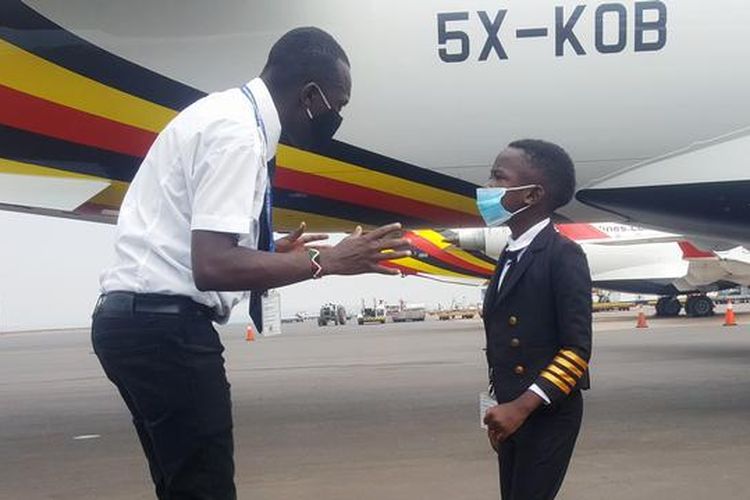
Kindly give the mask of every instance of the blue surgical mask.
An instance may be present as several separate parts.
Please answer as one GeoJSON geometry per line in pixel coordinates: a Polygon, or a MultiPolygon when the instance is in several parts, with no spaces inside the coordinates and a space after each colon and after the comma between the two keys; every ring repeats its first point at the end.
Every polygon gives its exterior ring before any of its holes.
{"type": "Polygon", "coordinates": [[[477,188],[477,206],[480,213],[485,222],[488,227],[496,227],[504,225],[514,216],[522,212],[531,206],[527,205],[518,210],[511,212],[504,207],[502,200],[507,192],[533,188],[536,185],[525,185],[527,186],[509,187],[477,188]]]}

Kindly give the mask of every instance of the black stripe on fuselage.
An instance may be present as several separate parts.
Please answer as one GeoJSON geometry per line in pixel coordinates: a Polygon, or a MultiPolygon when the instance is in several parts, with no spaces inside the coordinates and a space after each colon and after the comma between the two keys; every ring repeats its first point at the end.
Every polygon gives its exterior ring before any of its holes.
{"type": "Polygon", "coordinates": [[[65,171],[89,175],[115,180],[130,182],[134,176],[143,158],[126,155],[49,137],[11,127],[0,125],[0,142],[3,146],[0,155],[5,158],[16,161],[54,168],[65,171]]]}
{"type": "Polygon", "coordinates": [[[311,148],[311,152],[368,169],[374,171],[415,182],[471,198],[475,198],[477,185],[466,181],[407,163],[339,141],[334,141],[329,145],[321,149],[311,148]]]}
{"type": "Polygon", "coordinates": [[[395,222],[399,222],[409,227],[427,227],[431,224],[427,221],[401,214],[380,210],[316,196],[278,188],[274,188],[273,201],[274,207],[293,210],[308,213],[339,219],[349,220],[356,224],[378,226],[395,222]]]}
{"type": "Polygon", "coordinates": [[[59,65],[74,72],[130,94],[175,110],[181,110],[206,94],[205,93],[119,57],[71,33],[40,14],[19,0],[1,0],[0,5],[0,37],[13,44],[44,59],[59,65]]]}

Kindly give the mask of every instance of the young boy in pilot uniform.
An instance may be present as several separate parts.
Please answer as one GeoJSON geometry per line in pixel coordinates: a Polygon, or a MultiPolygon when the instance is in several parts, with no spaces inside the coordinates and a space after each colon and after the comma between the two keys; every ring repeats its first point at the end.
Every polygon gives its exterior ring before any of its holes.
{"type": "Polygon", "coordinates": [[[565,476],[582,420],[583,404],[581,390],[589,388],[588,365],[591,352],[591,279],[586,257],[578,245],[557,233],[550,219],[551,213],[571,201],[575,188],[574,165],[567,153],[557,145],[536,139],[512,142],[495,160],[487,187],[478,190],[477,199],[480,212],[489,226],[509,225],[511,235],[485,296],[484,315],[491,391],[498,403],[487,411],[484,418],[490,442],[499,457],[501,499],[506,500],[546,500],[555,498],[565,476]]]}

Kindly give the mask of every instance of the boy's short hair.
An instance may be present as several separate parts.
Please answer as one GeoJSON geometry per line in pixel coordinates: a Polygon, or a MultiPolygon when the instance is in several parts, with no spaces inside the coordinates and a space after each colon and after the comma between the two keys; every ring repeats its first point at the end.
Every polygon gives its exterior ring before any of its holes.
{"type": "Polygon", "coordinates": [[[574,163],[566,151],[561,147],[550,142],[534,139],[524,139],[511,142],[508,147],[523,150],[533,166],[540,172],[546,181],[544,187],[549,194],[550,209],[554,211],[570,202],[575,192],[576,183],[574,163]]]}

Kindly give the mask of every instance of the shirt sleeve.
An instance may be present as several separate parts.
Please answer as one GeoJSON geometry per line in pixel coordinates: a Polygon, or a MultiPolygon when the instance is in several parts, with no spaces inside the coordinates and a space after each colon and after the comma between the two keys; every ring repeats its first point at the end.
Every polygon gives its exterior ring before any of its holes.
{"type": "Polygon", "coordinates": [[[258,197],[262,197],[265,193],[258,186],[259,170],[265,167],[261,145],[255,134],[245,126],[229,123],[211,133],[216,137],[206,143],[204,154],[196,162],[192,175],[193,191],[191,230],[203,230],[239,234],[248,234],[252,232],[255,217],[254,212],[258,197]]]}
{"type": "Polygon", "coordinates": [[[535,383],[549,398],[552,403],[570,394],[587,372],[591,353],[592,337],[591,323],[592,319],[591,288],[591,278],[586,256],[576,243],[563,246],[559,262],[555,264],[553,280],[557,319],[560,335],[559,340],[561,347],[547,367],[542,370],[535,383]]]}
{"type": "Polygon", "coordinates": [[[544,402],[545,406],[551,404],[551,400],[550,399],[544,391],[535,383],[530,386],[529,389],[531,391],[538,395],[544,402]]]}

